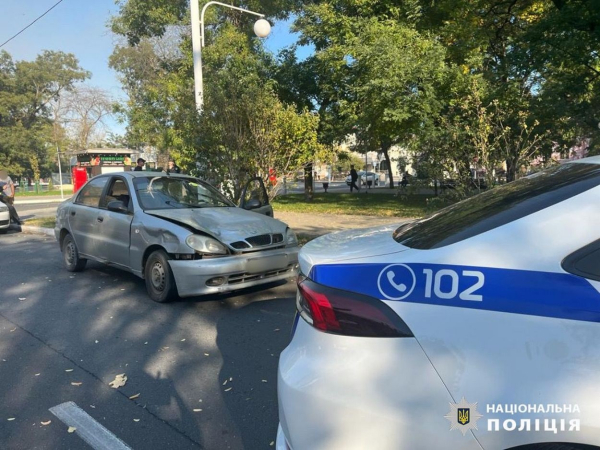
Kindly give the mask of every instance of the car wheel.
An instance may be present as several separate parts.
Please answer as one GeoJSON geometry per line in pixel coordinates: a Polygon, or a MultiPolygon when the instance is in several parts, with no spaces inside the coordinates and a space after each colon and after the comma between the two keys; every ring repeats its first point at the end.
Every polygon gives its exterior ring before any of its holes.
{"type": "Polygon", "coordinates": [[[148,294],[152,300],[161,303],[167,302],[174,299],[176,295],[176,284],[165,252],[161,250],[156,250],[149,255],[144,269],[145,281],[148,294]]]}
{"type": "Polygon", "coordinates": [[[66,269],[71,272],[78,272],[83,270],[87,264],[87,260],[80,257],[76,244],[72,236],[69,234],[64,238],[62,247],[63,259],[64,264],[66,269]]]}

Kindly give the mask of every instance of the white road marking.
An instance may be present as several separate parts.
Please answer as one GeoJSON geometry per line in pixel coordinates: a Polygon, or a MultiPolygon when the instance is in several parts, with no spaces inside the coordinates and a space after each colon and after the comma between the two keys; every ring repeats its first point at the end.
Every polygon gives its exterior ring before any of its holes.
{"type": "Polygon", "coordinates": [[[75,432],[78,435],[95,450],[131,450],[131,448],[80,408],[73,402],[66,402],[48,409],[50,412],[68,426],[77,428],[75,432]]]}

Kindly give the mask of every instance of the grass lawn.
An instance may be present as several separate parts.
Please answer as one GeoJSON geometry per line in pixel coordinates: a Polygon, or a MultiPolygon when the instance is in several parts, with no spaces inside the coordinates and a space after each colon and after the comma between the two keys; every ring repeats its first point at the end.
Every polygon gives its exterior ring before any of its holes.
{"type": "Polygon", "coordinates": [[[306,213],[344,214],[357,215],[367,215],[389,217],[403,217],[412,218],[421,217],[428,213],[427,206],[427,195],[414,195],[403,198],[394,195],[376,194],[361,194],[339,193],[316,193],[312,202],[305,202],[303,194],[291,194],[278,197],[273,200],[272,204],[275,211],[306,213]]]}
{"type": "MultiPolygon", "coordinates": [[[[17,191],[15,194],[16,198],[22,197],[35,196],[60,196],[61,194],[60,189],[55,189],[50,191],[42,191],[40,190],[37,194],[35,191],[27,192],[21,192],[17,191]]],[[[72,188],[64,188],[64,195],[67,197],[72,196],[73,192],[72,188]]]]}
{"type": "Polygon", "coordinates": [[[34,226],[46,228],[51,228],[53,229],[55,225],[55,217],[45,217],[41,218],[38,218],[26,220],[23,224],[29,226],[34,226]]]}

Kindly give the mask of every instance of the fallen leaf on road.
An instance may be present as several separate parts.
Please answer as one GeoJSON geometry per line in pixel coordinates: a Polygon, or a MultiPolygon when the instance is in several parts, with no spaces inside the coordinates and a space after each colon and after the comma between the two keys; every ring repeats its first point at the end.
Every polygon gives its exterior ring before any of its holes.
{"type": "Polygon", "coordinates": [[[200,412],[203,410],[201,409],[193,409],[194,412],[200,412]]]}
{"type": "Polygon", "coordinates": [[[75,369],[66,369],[65,372],[71,372],[75,369]]]}
{"type": "Polygon", "coordinates": [[[147,345],[148,343],[149,342],[145,342],[144,345],[147,345]]]}
{"type": "Polygon", "coordinates": [[[134,422],[138,422],[141,420],[139,419],[133,419],[134,422]]]}
{"type": "Polygon", "coordinates": [[[82,382],[71,382],[71,385],[76,386],[81,386],[82,384],[82,382]]]}
{"type": "Polygon", "coordinates": [[[96,345],[98,343],[100,342],[97,340],[95,340],[96,345]]]}
{"type": "Polygon", "coordinates": [[[267,380],[263,379],[262,381],[263,383],[267,383],[267,380]]]}
{"type": "Polygon", "coordinates": [[[227,384],[228,380],[226,379],[222,384],[223,386],[227,384]]]}
{"type": "Polygon", "coordinates": [[[281,331],[279,330],[281,329],[277,328],[273,330],[275,331],[273,332],[276,332],[281,331]]]}
{"type": "Polygon", "coordinates": [[[270,446],[274,446],[275,442],[273,441],[271,441],[270,445],[269,443],[270,446]]]}
{"type": "Polygon", "coordinates": [[[209,354],[208,353],[204,353],[205,356],[209,356],[209,354]]]}
{"type": "Polygon", "coordinates": [[[185,338],[181,340],[181,342],[185,342],[187,340],[185,338]]]}
{"type": "Polygon", "coordinates": [[[34,375],[37,376],[38,376],[42,373],[38,373],[36,374],[34,375]]]}
{"type": "Polygon", "coordinates": [[[233,381],[233,377],[230,377],[229,380],[230,382],[233,381]]]}
{"type": "Polygon", "coordinates": [[[120,375],[116,375],[115,379],[113,381],[109,383],[109,387],[110,386],[116,389],[125,385],[127,381],[127,376],[124,374],[118,374],[120,375]]]}
{"type": "Polygon", "coordinates": [[[76,431],[76,429],[77,428],[73,427],[70,426],[67,431],[69,432],[67,433],[72,433],[76,431]]]}
{"type": "Polygon", "coordinates": [[[51,420],[50,420],[46,422],[41,422],[41,425],[46,426],[50,424],[51,424],[51,420]]]}
{"type": "Polygon", "coordinates": [[[7,421],[14,421],[15,420],[14,416],[13,418],[8,418],[7,421]]]}
{"type": "Polygon", "coordinates": [[[95,409],[95,405],[90,405],[90,407],[95,409]]]}
{"type": "Polygon", "coordinates": [[[133,395],[128,398],[131,400],[133,400],[139,397],[140,395],[140,393],[133,395]]]}
{"type": "Polygon", "coordinates": [[[227,392],[233,389],[231,388],[233,387],[230,387],[226,389],[223,391],[227,392]]]}
{"type": "Polygon", "coordinates": [[[25,298],[19,298],[19,301],[23,301],[27,299],[25,298]]]}
{"type": "Polygon", "coordinates": [[[16,331],[17,328],[16,327],[11,330],[9,331],[12,332],[16,331]]]}

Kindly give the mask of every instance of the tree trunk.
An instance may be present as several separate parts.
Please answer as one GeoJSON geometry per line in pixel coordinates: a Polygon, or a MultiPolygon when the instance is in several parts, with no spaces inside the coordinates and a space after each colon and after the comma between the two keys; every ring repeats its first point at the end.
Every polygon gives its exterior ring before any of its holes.
{"type": "Polygon", "coordinates": [[[305,201],[313,201],[313,165],[314,164],[310,163],[305,166],[304,170],[305,190],[305,201]]]}
{"type": "Polygon", "coordinates": [[[517,167],[517,163],[516,159],[512,159],[510,158],[506,160],[507,171],[506,169],[506,181],[509,182],[513,181],[516,179],[517,167]]]}
{"type": "Polygon", "coordinates": [[[389,156],[389,150],[391,146],[389,145],[382,144],[382,148],[381,149],[386,161],[387,161],[388,169],[388,173],[390,181],[389,187],[394,188],[393,170],[391,160],[389,156]]]}

